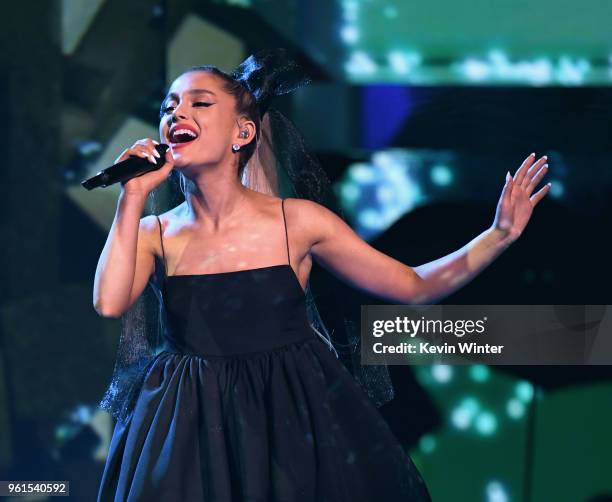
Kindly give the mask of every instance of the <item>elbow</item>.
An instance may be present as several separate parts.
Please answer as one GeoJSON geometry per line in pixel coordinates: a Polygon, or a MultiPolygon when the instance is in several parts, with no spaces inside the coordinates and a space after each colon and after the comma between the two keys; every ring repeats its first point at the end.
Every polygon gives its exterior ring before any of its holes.
{"type": "Polygon", "coordinates": [[[420,305],[429,304],[433,299],[430,291],[429,290],[427,280],[414,271],[411,277],[409,291],[404,300],[406,305],[420,305]]]}
{"type": "Polygon", "coordinates": [[[102,317],[112,319],[119,319],[128,308],[124,305],[120,298],[116,296],[115,292],[111,292],[111,294],[101,294],[100,289],[94,286],[93,299],[93,307],[97,314],[102,317]]]}
{"type": "Polygon", "coordinates": [[[117,319],[121,317],[122,313],[117,309],[101,303],[102,302],[94,302],[94,308],[98,315],[105,318],[113,319],[117,319]]]}
{"type": "Polygon", "coordinates": [[[406,267],[406,276],[403,283],[404,285],[404,290],[401,296],[401,301],[403,305],[419,305],[424,300],[423,295],[425,288],[425,280],[418,274],[414,268],[406,267]]]}

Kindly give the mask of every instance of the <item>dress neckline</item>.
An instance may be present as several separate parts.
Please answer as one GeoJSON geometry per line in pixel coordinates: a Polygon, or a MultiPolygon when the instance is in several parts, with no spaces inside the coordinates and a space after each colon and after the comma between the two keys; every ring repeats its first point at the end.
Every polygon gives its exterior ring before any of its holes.
{"type": "Polygon", "coordinates": [[[237,270],[202,274],[189,274],[167,275],[164,276],[164,280],[183,278],[203,278],[211,276],[219,276],[258,271],[269,269],[274,269],[289,268],[295,284],[299,287],[300,291],[305,295],[306,293],[301,284],[292,266],[287,263],[279,264],[255,268],[237,270]]]}

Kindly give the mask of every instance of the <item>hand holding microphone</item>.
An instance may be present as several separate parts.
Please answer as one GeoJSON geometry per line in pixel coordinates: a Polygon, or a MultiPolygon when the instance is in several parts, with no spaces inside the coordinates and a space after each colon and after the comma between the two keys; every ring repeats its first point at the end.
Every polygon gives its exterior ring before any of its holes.
{"type": "Polygon", "coordinates": [[[168,145],[160,144],[156,141],[149,138],[145,138],[137,141],[133,146],[123,151],[112,166],[101,171],[94,176],[82,182],[82,186],[88,190],[98,187],[106,187],[115,183],[120,182],[125,191],[145,196],[165,180],[174,166],[174,161],[168,145]]]}

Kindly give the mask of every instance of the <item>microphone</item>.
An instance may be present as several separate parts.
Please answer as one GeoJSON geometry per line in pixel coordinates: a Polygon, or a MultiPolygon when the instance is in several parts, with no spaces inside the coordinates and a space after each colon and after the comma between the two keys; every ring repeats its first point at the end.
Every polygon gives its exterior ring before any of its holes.
{"type": "Polygon", "coordinates": [[[128,158],[109,167],[99,172],[92,177],[81,182],[81,185],[88,190],[91,190],[98,187],[106,187],[119,182],[124,182],[130,179],[161,168],[165,163],[165,155],[169,145],[163,143],[155,146],[155,148],[160,155],[160,159],[155,157],[155,165],[145,158],[130,155],[128,158]]]}

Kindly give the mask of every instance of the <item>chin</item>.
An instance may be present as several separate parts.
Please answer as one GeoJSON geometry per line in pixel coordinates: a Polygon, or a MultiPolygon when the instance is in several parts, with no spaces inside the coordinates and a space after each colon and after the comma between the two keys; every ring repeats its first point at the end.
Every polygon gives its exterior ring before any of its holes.
{"type": "Polygon", "coordinates": [[[181,173],[187,177],[192,179],[197,178],[198,174],[201,173],[207,163],[211,162],[206,159],[194,159],[189,156],[185,155],[186,156],[177,155],[174,159],[174,169],[181,173]]]}

